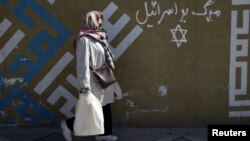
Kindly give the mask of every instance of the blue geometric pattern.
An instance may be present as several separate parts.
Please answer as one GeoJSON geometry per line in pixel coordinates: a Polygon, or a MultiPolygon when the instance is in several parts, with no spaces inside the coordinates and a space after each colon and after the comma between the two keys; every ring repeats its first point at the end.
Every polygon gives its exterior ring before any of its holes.
{"type": "MultiPolygon", "coordinates": [[[[11,12],[20,22],[29,28],[33,28],[37,26],[36,21],[27,15],[25,9],[30,9],[38,16],[52,29],[56,32],[56,36],[54,38],[47,30],[40,26],[38,31],[32,38],[28,38],[28,43],[26,47],[33,53],[36,55],[37,60],[32,60],[26,52],[21,52],[8,64],[6,72],[8,72],[10,76],[13,74],[17,73],[21,69],[26,69],[25,73],[21,76],[24,80],[23,83],[28,85],[31,80],[42,70],[48,62],[57,52],[63,45],[70,36],[71,32],[59,22],[48,12],[35,0],[20,0],[14,7],[11,12]],[[40,47],[45,44],[48,46],[45,50],[40,47]]],[[[2,112],[6,110],[6,108],[10,107],[12,102],[17,100],[21,100],[21,104],[15,109],[18,115],[22,118],[28,120],[29,124],[34,124],[41,123],[41,121],[50,122],[49,125],[55,124],[59,123],[58,119],[52,113],[47,110],[48,109],[35,99],[31,97],[31,92],[28,93],[19,86],[16,85],[11,87],[12,88],[5,89],[4,79],[10,77],[0,72],[0,90],[4,89],[8,91],[1,95],[0,104],[0,111],[2,112]],[[32,109],[32,114],[27,112],[30,109],[32,109]]],[[[13,124],[17,123],[16,118],[6,114],[2,123],[0,120],[0,124],[13,124]]],[[[0,0],[0,5],[6,5],[11,0],[0,0]]],[[[30,31],[24,31],[24,33],[28,33],[30,31]]],[[[22,48],[26,48],[23,45],[22,48]]]]}
{"type": "MultiPolygon", "coordinates": [[[[25,119],[31,119],[27,121],[30,123],[38,123],[43,120],[44,121],[49,121],[48,124],[58,124],[59,122],[59,120],[55,117],[54,117],[52,113],[49,112],[46,108],[24,92],[22,89],[18,88],[18,86],[16,86],[8,92],[4,98],[0,100],[0,106],[3,111],[7,108],[12,106],[12,103],[15,102],[19,101],[19,105],[16,108],[16,110],[17,114],[25,119]],[[28,113],[28,109],[32,109],[32,113],[28,113]]],[[[14,119],[14,117],[8,117],[4,122],[3,124],[14,124],[10,122],[16,121],[14,119]]]]}
{"type": "MultiPolygon", "coordinates": [[[[63,44],[68,38],[69,37],[71,33],[52,16],[41,7],[36,1],[32,0],[20,0],[18,4],[14,7],[13,12],[23,23],[29,27],[33,27],[35,23],[32,19],[25,14],[24,11],[26,8],[30,8],[38,15],[49,25],[58,33],[58,36],[55,38],[50,35],[45,29],[40,29],[40,30],[37,35],[35,35],[33,39],[29,42],[28,47],[31,51],[37,55],[38,59],[33,63],[29,63],[28,67],[29,67],[27,72],[26,73],[23,77],[24,79],[24,83],[31,81],[32,78],[37,74],[39,70],[44,67],[44,66],[49,60],[63,44]],[[48,45],[48,49],[44,50],[40,48],[41,43],[42,44],[45,43],[48,45]]],[[[21,68],[20,62],[21,64],[19,56],[10,66],[10,68],[14,68],[11,66],[14,66],[19,65],[21,68]]],[[[21,56],[30,60],[28,56],[24,55],[21,56]]],[[[12,72],[18,70],[18,68],[15,69],[17,70],[11,70],[12,72]]]]}
{"type": "Polygon", "coordinates": [[[0,4],[4,5],[5,4],[9,1],[7,0],[0,0],[0,4]]]}

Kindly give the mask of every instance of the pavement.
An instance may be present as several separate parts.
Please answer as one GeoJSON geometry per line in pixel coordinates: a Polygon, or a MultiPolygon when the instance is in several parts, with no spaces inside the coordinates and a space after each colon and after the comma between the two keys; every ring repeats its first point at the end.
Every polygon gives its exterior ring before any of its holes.
{"type": "MultiPolygon", "coordinates": [[[[207,128],[152,128],[148,128],[128,127],[113,127],[113,133],[119,137],[118,141],[207,141],[207,128]]],[[[63,137],[61,128],[59,127],[8,127],[2,126],[4,127],[0,127],[0,141],[65,141],[63,137]]],[[[94,141],[94,136],[83,137],[79,137],[73,136],[73,141],[94,141]]]]}

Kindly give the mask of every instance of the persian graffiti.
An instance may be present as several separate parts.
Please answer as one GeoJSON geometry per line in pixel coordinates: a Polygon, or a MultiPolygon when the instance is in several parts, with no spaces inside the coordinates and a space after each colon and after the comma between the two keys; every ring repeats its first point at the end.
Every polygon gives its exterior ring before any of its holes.
{"type": "MultiPolygon", "coordinates": [[[[237,58],[244,57],[248,57],[249,37],[249,26],[250,22],[249,20],[250,10],[245,10],[247,9],[242,10],[238,9],[239,10],[232,10],[231,15],[231,42],[230,46],[231,50],[230,57],[230,64],[229,85],[229,107],[235,107],[239,108],[250,107],[250,100],[246,99],[247,93],[248,72],[248,64],[247,60],[239,61],[237,61],[237,58]],[[246,38],[242,38],[240,39],[239,40],[238,35],[248,35],[246,38]],[[240,21],[239,18],[241,13],[243,13],[242,19],[240,21]],[[237,24],[242,21],[242,25],[237,24]],[[244,97],[240,99],[237,98],[241,96],[241,97],[244,97]],[[241,80],[239,81],[236,80],[241,80]]],[[[250,117],[250,111],[248,110],[236,110],[232,111],[229,111],[229,116],[230,118],[235,117],[250,117]]],[[[233,0],[232,3],[233,6],[250,5],[250,1],[242,0],[233,0]]]]}
{"type": "Polygon", "coordinates": [[[154,16],[159,18],[156,23],[159,24],[161,24],[163,20],[169,16],[176,16],[180,15],[179,21],[183,23],[184,23],[187,21],[186,17],[190,14],[194,16],[204,16],[207,22],[211,22],[214,20],[212,19],[215,15],[215,17],[219,17],[221,15],[221,11],[219,10],[213,10],[209,8],[211,5],[215,3],[213,0],[208,0],[203,6],[203,11],[199,12],[192,10],[191,10],[188,8],[180,8],[175,1],[172,8],[166,9],[161,7],[160,2],[159,4],[157,0],[153,0],[150,4],[148,2],[144,2],[144,11],[142,12],[139,10],[137,10],[136,15],[136,19],[139,24],[142,25],[146,24],[147,27],[152,28],[154,27],[154,24],[148,23],[149,18],[154,17],[154,16]],[[142,18],[143,16],[144,18],[144,19],[142,18]]]}
{"type": "MultiPolygon", "coordinates": [[[[171,16],[173,16],[177,17],[179,22],[183,24],[184,24],[188,21],[187,17],[188,15],[195,16],[204,17],[207,23],[213,22],[214,17],[220,17],[221,15],[221,11],[219,10],[214,10],[210,7],[216,2],[212,0],[207,0],[202,7],[202,11],[196,11],[186,7],[187,8],[181,8],[175,1],[171,6],[170,4],[170,8],[164,8],[157,0],[153,0],[149,3],[150,2],[144,2],[144,10],[137,10],[136,13],[136,21],[141,25],[146,25],[147,28],[153,28],[162,23],[164,19],[166,19],[171,16]],[[152,18],[156,18],[156,22],[149,19],[152,18]]],[[[186,35],[187,31],[186,33],[187,30],[183,30],[186,32],[179,32],[183,35],[181,39],[177,39],[175,35],[176,34],[172,32],[176,30],[171,29],[170,31],[172,34],[172,39],[171,41],[176,43],[177,47],[181,47],[181,43],[185,43],[187,42],[186,38],[182,38],[186,35]]],[[[180,29],[180,25],[178,24],[176,28],[180,29]]],[[[180,31],[182,30],[177,30],[180,31]]]]}

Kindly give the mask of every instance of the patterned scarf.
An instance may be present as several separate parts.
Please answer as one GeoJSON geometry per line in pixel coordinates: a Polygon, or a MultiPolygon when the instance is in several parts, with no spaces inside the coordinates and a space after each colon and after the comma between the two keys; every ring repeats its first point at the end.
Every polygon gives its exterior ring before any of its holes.
{"type": "Polygon", "coordinates": [[[105,31],[101,30],[97,30],[85,29],[81,28],[83,29],[80,29],[74,40],[73,45],[76,49],[77,42],[81,37],[86,36],[90,37],[100,42],[102,45],[105,51],[106,64],[111,68],[114,69],[115,67],[113,62],[114,60],[114,56],[109,47],[109,45],[106,40],[108,39],[108,38],[105,31]]]}

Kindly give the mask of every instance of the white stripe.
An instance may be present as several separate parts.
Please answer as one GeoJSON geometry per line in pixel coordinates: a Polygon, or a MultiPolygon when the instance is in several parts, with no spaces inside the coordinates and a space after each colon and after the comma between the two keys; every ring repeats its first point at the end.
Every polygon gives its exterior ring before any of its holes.
{"type": "Polygon", "coordinates": [[[118,9],[117,5],[112,2],[103,10],[103,15],[104,13],[103,17],[106,22],[110,16],[111,17],[116,10],[118,9]]]}
{"type": "Polygon", "coordinates": [[[37,85],[34,89],[34,91],[38,93],[40,96],[49,86],[57,77],[65,68],[72,60],[73,59],[73,55],[71,53],[67,52],[64,55],[55,65],[46,75],[37,85]]]}
{"type": "Polygon", "coordinates": [[[21,30],[17,30],[16,32],[9,40],[0,51],[0,63],[2,63],[7,57],[16,46],[17,48],[17,44],[22,40],[25,35],[21,30]]]}
{"type": "Polygon", "coordinates": [[[12,24],[9,20],[5,18],[0,25],[0,37],[4,36],[3,35],[8,29],[11,25],[12,24]]]}
{"type": "Polygon", "coordinates": [[[114,13],[118,8],[117,5],[116,5],[112,2],[103,10],[104,18],[103,26],[106,31],[107,29],[108,38],[109,36],[108,41],[111,42],[118,34],[126,25],[129,22],[130,18],[125,14],[124,14],[117,20],[115,24],[112,25],[108,20],[114,13]]]}
{"type": "Polygon", "coordinates": [[[79,89],[80,86],[77,84],[77,78],[71,74],[69,74],[66,79],[69,83],[77,89],[79,89]]]}
{"type": "Polygon", "coordinates": [[[126,26],[130,19],[126,14],[122,14],[124,15],[118,19],[120,20],[116,21],[117,22],[113,25],[111,25],[110,22],[103,22],[107,24],[106,25],[104,24],[103,26],[105,30],[106,28],[108,36],[109,37],[108,40],[110,42],[115,38],[122,29],[126,26]],[[106,27],[107,25],[107,29],[106,27]]]}
{"type": "Polygon", "coordinates": [[[229,112],[229,118],[240,117],[250,117],[250,111],[233,111],[229,112]]]}
{"type": "Polygon", "coordinates": [[[114,53],[115,57],[115,60],[117,60],[126,50],[134,41],[141,33],[143,31],[142,28],[141,28],[137,25],[133,28],[132,32],[131,30],[130,32],[115,49],[113,48],[111,48],[113,53],[114,53]]]}
{"type": "Polygon", "coordinates": [[[232,0],[232,5],[246,5],[250,4],[250,0],[232,0]]]}
{"type": "Polygon", "coordinates": [[[55,0],[47,0],[52,6],[55,2],[55,0]]]}
{"type": "Polygon", "coordinates": [[[60,100],[61,97],[65,98],[67,101],[60,109],[61,114],[62,113],[69,118],[74,116],[74,113],[72,111],[73,108],[77,102],[77,98],[75,97],[63,87],[61,86],[62,85],[58,86],[54,92],[48,97],[47,101],[52,105],[53,105],[59,100],[60,100]]]}

